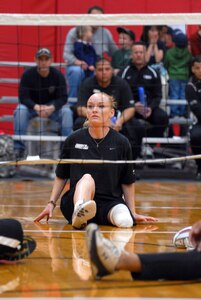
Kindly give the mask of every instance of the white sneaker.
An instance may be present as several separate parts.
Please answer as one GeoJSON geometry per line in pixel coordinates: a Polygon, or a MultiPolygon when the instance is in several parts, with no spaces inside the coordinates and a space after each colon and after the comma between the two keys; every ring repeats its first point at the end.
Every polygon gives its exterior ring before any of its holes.
{"type": "Polygon", "coordinates": [[[122,251],[117,248],[111,241],[103,237],[97,225],[92,223],[87,226],[86,231],[86,238],[87,246],[91,263],[92,273],[94,278],[97,279],[101,279],[101,277],[108,275],[113,273],[121,255],[122,251]]]}
{"type": "Polygon", "coordinates": [[[189,239],[189,233],[192,227],[193,226],[191,226],[183,228],[174,235],[173,239],[173,243],[176,248],[187,249],[194,249],[194,248],[189,239]]]}
{"type": "Polygon", "coordinates": [[[73,213],[72,220],[72,225],[73,227],[78,229],[82,229],[87,225],[87,221],[91,219],[95,216],[96,212],[96,204],[94,200],[90,200],[85,202],[84,202],[79,205],[75,209],[73,213]]]}

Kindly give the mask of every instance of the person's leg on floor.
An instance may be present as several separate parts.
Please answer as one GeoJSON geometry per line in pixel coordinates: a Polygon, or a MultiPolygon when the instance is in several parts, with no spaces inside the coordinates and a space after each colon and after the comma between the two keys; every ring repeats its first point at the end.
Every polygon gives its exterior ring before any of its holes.
{"type": "Polygon", "coordinates": [[[95,184],[94,180],[90,174],[86,174],[77,182],[73,199],[74,203],[74,210],[72,218],[72,226],[78,229],[81,229],[85,227],[87,223],[87,221],[91,219],[95,216],[96,212],[96,204],[94,200],[95,190],[95,184]]]}

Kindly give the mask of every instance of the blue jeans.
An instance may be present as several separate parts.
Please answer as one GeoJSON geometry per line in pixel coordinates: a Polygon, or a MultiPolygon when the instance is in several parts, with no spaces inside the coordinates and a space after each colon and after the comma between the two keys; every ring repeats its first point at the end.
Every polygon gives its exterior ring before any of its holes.
{"type": "Polygon", "coordinates": [[[85,73],[81,67],[76,65],[69,65],[71,66],[67,66],[66,70],[66,74],[68,85],[68,96],[71,97],[77,97],[79,87],[82,81],[85,77],[85,73]]]}
{"type": "MultiPolygon", "coordinates": [[[[29,122],[32,118],[34,118],[38,116],[36,112],[33,110],[22,104],[19,104],[16,109],[14,113],[14,134],[17,135],[26,135],[27,130],[29,122]]],[[[60,130],[62,136],[67,136],[71,134],[73,126],[73,115],[71,110],[68,105],[64,105],[61,109],[54,112],[49,116],[49,119],[53,121],[58,122],[60,130]]],[[[23,142],[21,141],[15,141],[14,144],[14,148],[17,149],[24,150],[25,146],[23,142]]]]}
{"type": "MultiPolygon", "coordinates": [[[[169,98],[172,99],[178,100],[181,99],[186,99],[185,94],[185,90],[187,82],[186,80],[180,80],[170,79],[169,82],[169,98]]],[[[186,106],[187,105],[171,105],[170,109],[171,111],[170,113],[171,117],[178,116],[185,116],[187,111],[186,106]]]]}

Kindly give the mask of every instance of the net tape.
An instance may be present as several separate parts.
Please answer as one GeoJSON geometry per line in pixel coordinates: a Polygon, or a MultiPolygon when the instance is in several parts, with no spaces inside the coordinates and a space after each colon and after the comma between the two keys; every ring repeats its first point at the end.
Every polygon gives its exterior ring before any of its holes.
{"type": "Polygon", "coordinates": [[[76,14],[0,14],[0,25],[21,25],[44,26],[66,26],[93,25],[102,26],[106,25],[110,26],[119,25],[117,26],[126,25],[159,25],[164,24],[169,25],[173,24],[176,25],[185,24],[189,25],[200,24],[201,17],[201,13],[172,13],[150,14],[143,14],[139,13],[140,14],[76,14]]]}
{"type": "Polygon", "coordinates": [[[199,155],[193,155],[185,156],[170,158],[154,159],[132,160],[106,160],[102,159],[98,160],[94,159],[40,159],[38,156],[29,158],[28,156],[26,160],[8,161],[0,161],[0,165],[30,165],[51,164],[146,164],[156,164],[154,163],[163,164],[172,163],[180,161],[185,161],[195,159],[199,159],[201,158],[201,154],[197,154],[199,155]]]}

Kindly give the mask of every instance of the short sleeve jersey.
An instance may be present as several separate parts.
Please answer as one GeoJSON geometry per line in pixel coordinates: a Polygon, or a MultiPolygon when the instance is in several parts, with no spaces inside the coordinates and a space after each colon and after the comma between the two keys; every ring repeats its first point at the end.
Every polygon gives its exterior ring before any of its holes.
{"type": "MultiPolygon", "coordinates": [[[[114,163],[94,164],[88,164],[84,163],[76,164],[77,163],[69,164],[61,164],[63,163],[57,165],[56,172],[57,177],[64,179],[70,179],[70,189],[74,189],[76,184],[81,178],[86,173],[91,175],[95,181],[96,189],[96,196],[106,199],[108,195],[111,198],[122,197],[122,184],[130,184],[135,182],[135,175],[132,163],[122,163],[118,164],[114,163]]],[[[110,130],[104,139],[95,141],[90,135],[87,128],[83,128],[76,131],[70,136],[66,140],[64,144],[61,156],[62,159],[84,159],[110,160],[114,161],[119,160],[127,161],[132,160],[131,146],[127,138],[119,133],[110,128],[110,130]],[[99,143],[97,148],[97,143],[99,143]]]]}

